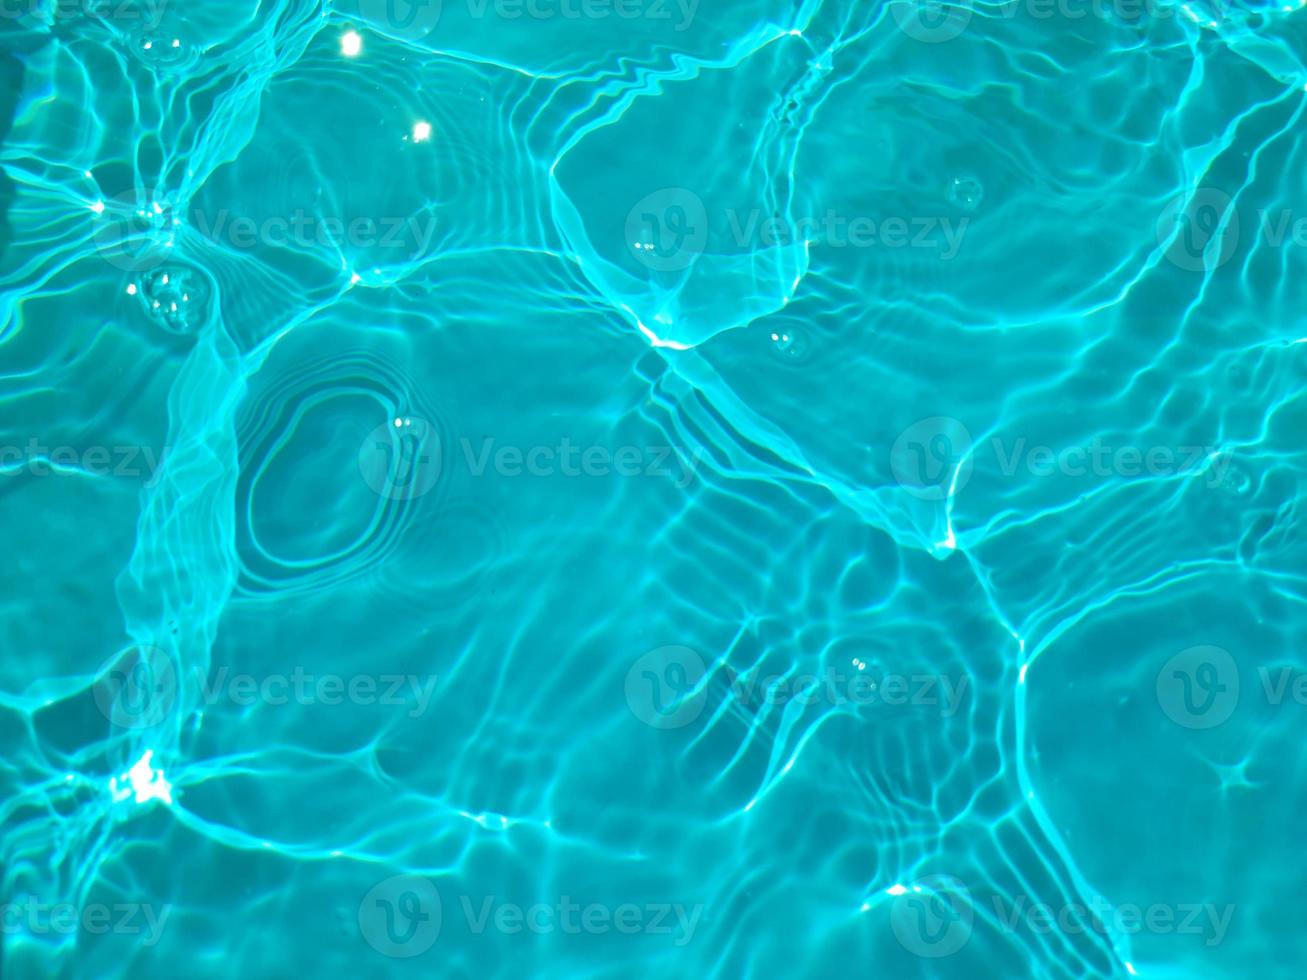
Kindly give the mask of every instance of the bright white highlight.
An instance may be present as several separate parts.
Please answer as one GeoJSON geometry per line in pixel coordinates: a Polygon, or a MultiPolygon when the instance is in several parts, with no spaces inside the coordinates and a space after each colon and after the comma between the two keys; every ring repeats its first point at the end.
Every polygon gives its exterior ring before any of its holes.
{"type": "Polygon", "coordinates": [[[134,796],[136,804],[143,804],[151,800],[158,800],[169,805],[173,802],[171,793],[172,788],[163,771],[154,769],[150,764],[153,756],[153,750],[147,750],[136,764],[123,775],[109,778],[109,789],[114,802],[122,802],[134,796]]]}

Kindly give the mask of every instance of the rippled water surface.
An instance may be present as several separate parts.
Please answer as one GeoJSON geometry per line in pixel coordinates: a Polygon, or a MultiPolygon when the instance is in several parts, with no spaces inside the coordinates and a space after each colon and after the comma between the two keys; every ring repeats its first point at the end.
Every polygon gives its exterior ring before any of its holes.
{"type": "Polygon", "coordinates": [[[14,0],[0,14],[0,936],[4,978],[287,977],[1301,977],[1307,968],[1301,816],[1307,799],[1307,550],[1300,503],[1307,464],[1307,13],[1239,0],[965,0],[442,0],[14,0]]]}

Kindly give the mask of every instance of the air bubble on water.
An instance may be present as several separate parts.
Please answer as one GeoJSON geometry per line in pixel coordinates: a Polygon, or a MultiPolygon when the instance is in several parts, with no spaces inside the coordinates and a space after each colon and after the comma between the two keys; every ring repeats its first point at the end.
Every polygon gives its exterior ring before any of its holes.
{"type": "Polygon", "coordinates": [[[794,327],[774,328],[769,334],[770,343],[776,354],[785,360],[796,362],[804,360],[810,352],[810,346],[806,333],[794,327]]]}
{"type": "Polygon", "coordinates": [[[976,210],[983,198],[984,189],[980,180],[972,174],[963,174],[953,178],[948,188],[948,198],[951,203],[968,211],[976,210]]]}
{"type": "Polygon", "coordinates": [[[199,269],[179,264],[168,264],[141,275],[138,281],[128,286],[128,294],[139,296],[147,313],[154,322],[175,333],[188,334],[196,331],[208,320],[213,290],[207,275],[199,269]]]}
{"type": "Polygon", "coordinates": [[[132,49],[140,60],[156,69],[173,69],[183,67],[193,62],[198,56],[198,51],[194,46],[184,42],[182,38],[174,36],[142,33],[137,32],[132,43],[132,49]]]}

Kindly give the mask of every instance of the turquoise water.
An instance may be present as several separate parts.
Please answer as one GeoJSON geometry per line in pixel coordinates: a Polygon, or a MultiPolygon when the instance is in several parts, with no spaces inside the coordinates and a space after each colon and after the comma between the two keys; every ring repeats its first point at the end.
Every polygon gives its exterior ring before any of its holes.
{"type": "Polygon", "coordinates": [[[0,15],[0,639],[0,975],[7,977],[1302,977],[1302,742],[1307,729],[1307,554],[1299,502],[1307,469],[1307,15],[1292,5],[1043,0],[938,7],[876,0],[543,0],[345,1],[13,0],[0,15]]]}

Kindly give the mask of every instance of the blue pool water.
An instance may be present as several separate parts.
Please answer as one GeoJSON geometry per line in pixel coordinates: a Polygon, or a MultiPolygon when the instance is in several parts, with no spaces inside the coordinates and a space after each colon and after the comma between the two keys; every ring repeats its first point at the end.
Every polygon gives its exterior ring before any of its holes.
{"type": "Polygon", "coordinates": [[[1307,968],[1301,816],[1307,797],[1307,547],[1300,505],[1307,464],[1307,12],[1237,0],[959,0],[442,0],[13,0],[0,15],[0,831],[0,976],[20,978],[272,977],[1006,977],[1295,978],[1307,968]]]}

